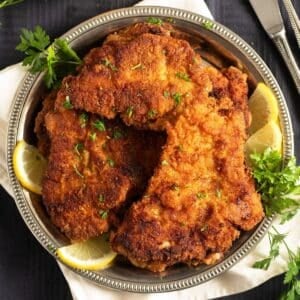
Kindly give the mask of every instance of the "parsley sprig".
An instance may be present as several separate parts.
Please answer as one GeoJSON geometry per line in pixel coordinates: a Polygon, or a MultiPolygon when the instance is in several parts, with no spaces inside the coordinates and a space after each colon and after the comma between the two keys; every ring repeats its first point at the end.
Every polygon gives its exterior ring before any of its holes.
{"type": "MultiPolygon", "coordinates": [[[[260,192],[267,217],[275,213],[281,217],[281,224],[291,219],[298,211],[300,207],[300,167],[296,165],[296,161],[295,157],[290,158],[285,164],[279,152],[267,148],[263,154],[253,154],[250,156],[252,163],[253,176],[256,182],[259,193],[260,192]]],[[[281,245],[284,245],[288,253],[289,259],[287,265],[287,272],[285,273],[284,282],[287,286],[287,289],[281,297],[280,300],[300,299],[300,282],[299,278],[300,268],[300,249],[295,253],[289,248],[285,240],[286,234],[282,234],[277,231],[275,227],[272,227],[273,231],[268,233],[270,245],[270,251],[268,257],[254,263],[253,267],[256,268],[267,270],[272,262],[279,254],[281,245]]]]}
{"type": "Polygon", "coordinates": [[[22,29],[20,37],[21,41],[17,46],[16,49],[26,54],[26,56],[23,61],[23,66],[30,66],[29,71],[33,74],[40,72],[45,71],[45,75],[44,79],[47,87],[49,88],[53,87],[56,83],[66,75],[74,71],[77,66],[81,64],[81,60],[73,49],[72,50],[65,39],[55,39],[53,43],[50,43],[50,38],[42,28],[41,26],[36,26],[33,31],[26,29],[22,29]]]}
{"type": "Polygon", "coordinates": [[[260,192],[267,217],[271,216],[274,212],[281,216],[281,224],[291,219],[297,212],[300,207],[300,167],[297,166],[295,157],[292,158],[284,165],[283,161],[279,152],[268,149],[263,154],[252,154],[251,159],[253,167],[253,176],[257,184],[258,191],[260,192]]]}
{"type": "Polygon", "coordinates": [[[23,2],[23,0],[3,0],[5,1],[0,1],[0,8],[2,8],[13,5],[23,2]]]}

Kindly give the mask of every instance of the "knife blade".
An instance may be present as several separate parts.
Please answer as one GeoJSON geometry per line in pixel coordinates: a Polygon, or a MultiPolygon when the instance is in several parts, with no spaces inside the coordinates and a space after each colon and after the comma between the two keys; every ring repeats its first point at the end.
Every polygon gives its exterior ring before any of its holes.
{"type": "Polygon", "coordinates": [[[300,93],[300,70],[297,64],[294,56],[291,50],[287,40],[285,28],[282,17],[280,11],[278,0],[249,0],[250,3],[263,27],[269,36],[273,41],[281,54],[289,70],[297,88],[299,95],[300,93]]]}

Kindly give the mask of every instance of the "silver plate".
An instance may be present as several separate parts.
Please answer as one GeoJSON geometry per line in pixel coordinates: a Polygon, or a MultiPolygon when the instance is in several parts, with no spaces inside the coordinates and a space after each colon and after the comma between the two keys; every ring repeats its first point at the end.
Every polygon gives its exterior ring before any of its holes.
{"type": "MultiPolygon", "coordinates": [[[[271,87],[278,101],[280,112],[280,122],[284,137],[283,147],[285,159],[292,156],[294,149],[293,132],[290,118],[286,103],[278,84],[268,67],[251,47],[239,37],[222,25],[196,14],[182,10],[163,7],[133,7],[113,11],[97,16],[81,24],[67,32],[63,37],[78,51],[85,51],[108,34],[132,23],[146,20],[148,16],[157,16],[163,19],[172,18],[176,27],[186,33],[186,37],[196,46],[206,61],[219,67],[234,64],[248,73],[250,86],[254,87],[257,82],[262,81],[271,87]],[[214,25],[208,30],[203,24],[207,22],[214,25]]],[[[243,233],[226,255],[222,261],[212,266],[203,266],[196,268],[190,268],[186,266],[178,266],[168,269],[164,274],[156,274],[127,265],[123,261],[119,261],[106,270],[95,272],[72,269],[76,273],[100,285],[120,290],[143,293],[172,291],[194,286],[207,281],[223,273],[235,264],[248,253],[262,238],[273,220],[269,219],[265,219],[252,231],[243,233]]],[[[34,117],[40,106],[41,93],[43,93],[42,74],[35,76],[27,73],[16,94],[9,122],[7,145],[7,154],[8,170],[15,197],[16,204],[24,220],[32,233],[46,250],[54,256],[57,248],[68,242],[51,223],[42,206],[39,197],[26,191],[21,187],[14,174],[12,163],[12,154],[17,140],[24,139],[28,142],[34,143],[33,131],[34,117]]]]}

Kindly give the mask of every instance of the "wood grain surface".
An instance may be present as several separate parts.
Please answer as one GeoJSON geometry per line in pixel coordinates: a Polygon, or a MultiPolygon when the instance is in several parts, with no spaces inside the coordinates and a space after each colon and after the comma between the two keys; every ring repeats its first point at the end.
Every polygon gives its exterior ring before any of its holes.
{"type": "MultiPolygon", "coordinates": [[[[38,300],[43,299],[67,300],[72,298],[66,282],[55,261],[38,243],[27,228],[20,215],[13,201],[4,190],[0,187],[0,300],[7,300],[38,300]]],[[[137,2],[132,0],[84,0],[25,0],[21,4],[0,10],[0,69],[21,61],[21,55],[14,50],[19,39],[19,35],[21,27],[32,28],[39,23],[54,38],[62,34],[67,30],[81,22],[95,15],[112,9],[130,6],[137,2]]],[[[300,159],[300,112],[299,97],[287,69],[278,53],[258,22],[247,0],[206,0],[208,5],[215,19],[237,33],[253,47],[262,57],[270,68],[277,79],[286,97],[291,114],[295,133],[296,148],[296,156],[300,159]]],[[[262,299],[271,300],[278,299],[281,292],[284,288],[281,275],[258,287],[244,293],[222,298],[228,300],[245,300],[262,299]]],[[[286,22],[290,43],[299,63],[300,55],[290,25],[286,22]]],[[[300,16],[300,0],[294,0],[296,9],[300,16]]],[[[286,15],[284,11],[284,18],[287,22],[286,15]]]]}

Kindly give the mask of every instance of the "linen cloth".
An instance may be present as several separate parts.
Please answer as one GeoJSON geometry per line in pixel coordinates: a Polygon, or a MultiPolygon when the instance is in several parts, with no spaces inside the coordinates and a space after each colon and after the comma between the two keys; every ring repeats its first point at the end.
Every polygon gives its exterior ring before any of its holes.
{"type": "MultiPolygon", "coordinates": [[[[283,250],[280,257],[270,267],[268,271],[253,269],[251,266],[255,261],[264,257],[269,252],[269,243],[266,235],[255,249],[227,272],[210,281],[192,288],[174,292],[157,294],[138,294],[118,291],[98,286],[76,274],[62,264],[58,262],[59,266],[63,273],[69,285],[74,300],[83,300],[87,299],[92,300],[115,300],[128,299],[133,300],[137,299],[142,300],[160,300],[173,299],[200,300],[210,299],[242,292],[257,286],[269,279],[285,271],[287,258],[287,253],[283,250]]],[[[8,178],[6,167],[5,145],[9,115],[15,93],[27,70],[21,64],[17,64],[0,71],[0,88],[1,92],[0,111],[0,183],[13,198],[13,195],[8,178]]],[[[137,5],[169,6],[183,9],[198,13],[209,18],[213,18],[211,14],[203,0],[144,0],[137,5]]],[[[277,225],[278,221],[275,221],[276,227],[281,233],[288,233],[287,242],[293,250],[300,246],[300,231],[295,229],[299,227],[300,221],[300,213],[293,220],[282,226],[277,225]]]]}

